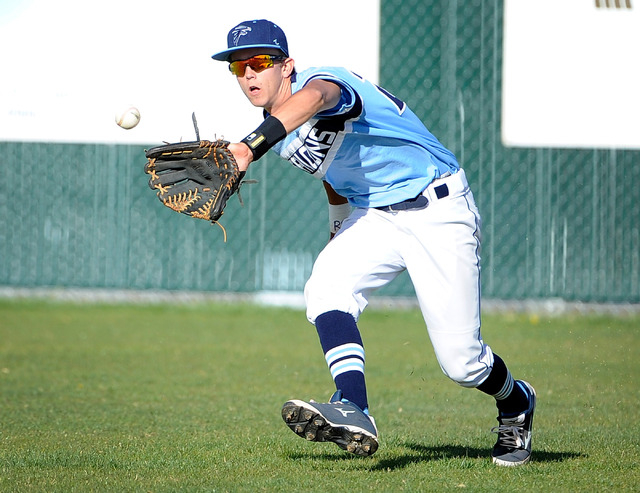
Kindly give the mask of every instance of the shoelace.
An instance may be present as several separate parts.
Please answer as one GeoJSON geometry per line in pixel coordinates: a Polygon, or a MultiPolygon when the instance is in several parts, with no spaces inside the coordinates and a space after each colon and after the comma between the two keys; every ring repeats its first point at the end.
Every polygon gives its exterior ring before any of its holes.
{"type": "Polygon", "coordinates": [[[498,440],[501,445],[511,448],[524,448],[524,430],[520,427],[516,425],[501,425],[491,429],[491,432],[498,434],[498,440]]]}

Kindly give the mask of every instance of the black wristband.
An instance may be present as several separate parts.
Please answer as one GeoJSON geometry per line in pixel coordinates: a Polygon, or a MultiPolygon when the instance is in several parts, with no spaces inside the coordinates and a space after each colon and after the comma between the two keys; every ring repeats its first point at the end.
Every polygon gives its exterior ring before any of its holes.
{"type": "Polygon", "coordinates": [[[241,141],[247,145],[251,150],[253,154],[253,160],[256,161],[262,157],[267,151],[277,143],[286,137],[287,133],[283,124],[275,116],[268,116],[259,127],[241,141]]]}

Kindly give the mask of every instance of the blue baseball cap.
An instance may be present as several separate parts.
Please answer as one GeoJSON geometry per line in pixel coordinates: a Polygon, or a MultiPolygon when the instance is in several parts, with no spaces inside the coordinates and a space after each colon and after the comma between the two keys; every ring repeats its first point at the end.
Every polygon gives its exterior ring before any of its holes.
{"type": "Polygon", "coordinates": [[[230,30],[227,37],[228,49],[215,54],[211,57],[215,60],[222,61],[229,61],[230,55],[236,51],[247,48],[274,48],[283,52],[285,56],[289,57],[287,39],[282,29],[274,23],[264,19],[242,22],[230,30]]]}

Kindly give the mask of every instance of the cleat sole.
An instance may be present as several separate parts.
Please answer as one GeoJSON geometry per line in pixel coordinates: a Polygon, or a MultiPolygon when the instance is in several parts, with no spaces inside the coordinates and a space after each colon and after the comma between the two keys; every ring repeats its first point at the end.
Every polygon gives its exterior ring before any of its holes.
{"type": "Polygon", "coordinates": [[[376,438],[360,432],[353,432],[342,426],[333,426],[320,414],[304,407],[298,403],[302,401],[293,402],[289,401],[282,407],[282,417],[286,424],[294,433],[308,441],[321,442],[333,442],[342,449],[359,456],[367,457],[375,453],[378,448],[378,443],[376,438]]]}

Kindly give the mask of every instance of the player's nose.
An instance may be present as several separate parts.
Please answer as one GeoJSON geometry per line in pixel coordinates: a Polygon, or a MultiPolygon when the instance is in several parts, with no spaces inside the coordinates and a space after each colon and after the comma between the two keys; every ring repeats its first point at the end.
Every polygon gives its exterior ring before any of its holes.
{"type": "Polygon", "coordinates": [[[257,72],[254,70],[248,65],[245,68],[245,72],[244,77],[247,78],[255,78],[257,72]]]}

